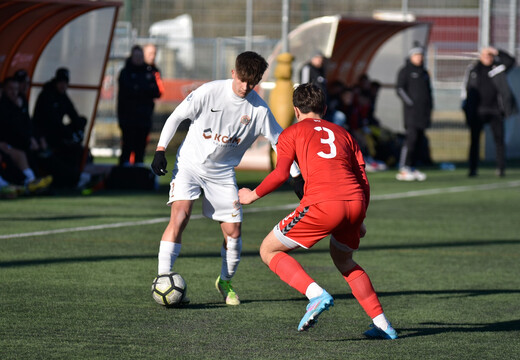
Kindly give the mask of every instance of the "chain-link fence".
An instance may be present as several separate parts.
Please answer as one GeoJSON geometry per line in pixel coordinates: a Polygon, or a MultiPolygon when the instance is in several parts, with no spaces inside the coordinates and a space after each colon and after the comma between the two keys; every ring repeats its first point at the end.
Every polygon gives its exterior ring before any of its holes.
{"type": "MultiPolygon", "coordinates": [[[[158,65],[170,93],[157,102],[153,132],[158,132],[166,118],[185,94],[202,82],[229,77],[236,55],[248,47],[268,58],[281,37],[282,1],[276,0],[255,1],[251,0],[222,1],[194,0],[139,0],[124,2],[106,74],[103,93],[91,145],[115,150],[119,149],[119,132],[115,115],[117,77],[132,44],[152,42],[158,46],[158,65]]],[[[290,0],[290,30],[315,17],[340,14],[358,17],[384,17],[388,19],[410,19],[431,24],[426,65],[431,74],[435,103],[432,128],[427,131],[434,161],[457,161],[466,159],[469,137],[460,108],[460,92],[466,67],[476,58],[479,47],[487,43],[518,55],[518,0],[461,0],[457,1],[419,0],[374,1],[346,0],[290,0]]],[[[392,109],[384,108],[384,114],[375,114],[396,133],[402,131],[400,105],[392,109]]],[[[394,83],[385,84],[379,101],[395,97],[394,83]]],[[[395,73],[399,69],[387,69],[395,73]]]]}

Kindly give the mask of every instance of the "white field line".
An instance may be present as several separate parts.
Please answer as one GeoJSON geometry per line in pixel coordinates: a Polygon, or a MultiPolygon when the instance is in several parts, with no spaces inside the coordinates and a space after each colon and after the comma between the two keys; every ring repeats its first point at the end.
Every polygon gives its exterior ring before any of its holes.
{"type": "MultiPolygon", "coordinates": [[[[382,195],[375,195],[371,196],[371,201],[397,199],[423,196],[452,193],[510,188],[519,187],[520,181],[510,181],[512,182],[486,184],[469,186],[460,186],[447,188],[429,189],[390,194],[382,195]]],[[[99,230],[105,229],[145,225],[168,222],[168,217],[159,218],[139,221],[125,222],[69,228],[13,234],[4,235],[0,235],[0,239],[10,239],[26,237],[41,236],[72,232],[99,230]]],[[[298,203],[289,204],[270,207],[250,208],[244,208],[244,213],[255,213],[282,210],[291,210],[297,207],[298,203]]],[[[202,214],[191,215],[192,220],[200,219],[204,217],[202,214]]]]}

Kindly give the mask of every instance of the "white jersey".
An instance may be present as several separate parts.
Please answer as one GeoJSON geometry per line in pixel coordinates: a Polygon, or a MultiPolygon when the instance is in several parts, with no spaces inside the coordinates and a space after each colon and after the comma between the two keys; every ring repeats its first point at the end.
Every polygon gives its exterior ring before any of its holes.
{"type": "Polygon", "coordinates": [[[178,127],[183,120],[190,119],[191,124],[185,139],[177,154],[176,167],[188,167],[200,175],[214,177],[228,177],[234,173],[234,169],[240,162],[245,152],[253,143],[259,135],[265,136],[274,148],[282,129],[275,119],[264,100],[253,90],[244,98],[237,96],[232,89],[232,79],[209,82],[201,86],[191,93],[173,112],[166,121],[161,133],[158,145],[166,148],[173,137],[178,127]]]}

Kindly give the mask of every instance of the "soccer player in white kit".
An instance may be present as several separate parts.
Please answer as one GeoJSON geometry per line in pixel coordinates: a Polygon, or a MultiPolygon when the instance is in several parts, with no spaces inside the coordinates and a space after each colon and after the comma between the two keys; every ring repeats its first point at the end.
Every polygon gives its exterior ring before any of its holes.
{"type": "Polygon", "coordinates": [[[242,244],[241,235],[242,209],[238,199],[238,190],[234,169],[239,163],[245,152],[260,135],[265,136],[274,148],[282,130],[265,102],[253,89],[260,81],[268,65],[264,58],[255,52],[248,51],[240,54],[236,59],[235,68],[231,71],[232,79],[212,81],[201,86],[191,93],[175,110],[169,117],[163,127],[152,164],[152,170],[158,175],[165,175],[167,166],[165,150],[183,119],[190,119],[191,123],[185,139],[177,152],[176,163],[173,171],[168,204],[172,206],[170,219],[161,239],[158,257],[158,274],[170,272],[175,261],[181,251],[182,233],[189,220],[194,202],[204,190],[203,205],[203,215],[219,222],[225,240],[221,250],[222,262],[221,273],[216,282],[216,286],[228,305],[239,305],[240,301],[231,284],[231,280],[239,264],[242,244]]]}

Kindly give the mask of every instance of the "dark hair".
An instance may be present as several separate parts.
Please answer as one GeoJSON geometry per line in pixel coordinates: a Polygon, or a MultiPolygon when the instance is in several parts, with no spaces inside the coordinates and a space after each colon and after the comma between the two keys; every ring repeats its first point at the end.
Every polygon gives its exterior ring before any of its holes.
{"type": "Polygon", "coordinates": [[[13,76],[8,76],[10,77],[6,77],[3,82],[3,87],[9,83],[13,82],[14,83],[19,83],[19,81],[13,76]]]}
{"type": "Polygon", "coordinates": [[[130,52],[131,54],[135,51],[138,50],[142,52],[143,50],[143,48],[139,45],[133,45],[130,52]]]}
{"type": "Polygon", "coordinates": [[[237,75],[240,80],[249,84],[258,84],[261,80],[264,73],[268,67],[268,64],[264,58],[260,55],[255,52],[250,51],[246,51],[238,55],[235,62],[235,70],[237,75]]]}
{"type": "Polygon", "coordinates": [[[312,112],[318,114],[322,115],[325,111],[326,107],[326,103],[325,96],[321,88],[314,84],[310,83],[306,83],[301,85],[300,85],[294,90],[293,97],[293,105],[300,110],[304,114],[312,112]]]}
{"type": "Polygon", "coordinates": [[[63,67],[56,70],[55,77],[56,81],[59,82],[61,81],[69,83],[70,77],[70,73],[68,69],[63,67]]]}

